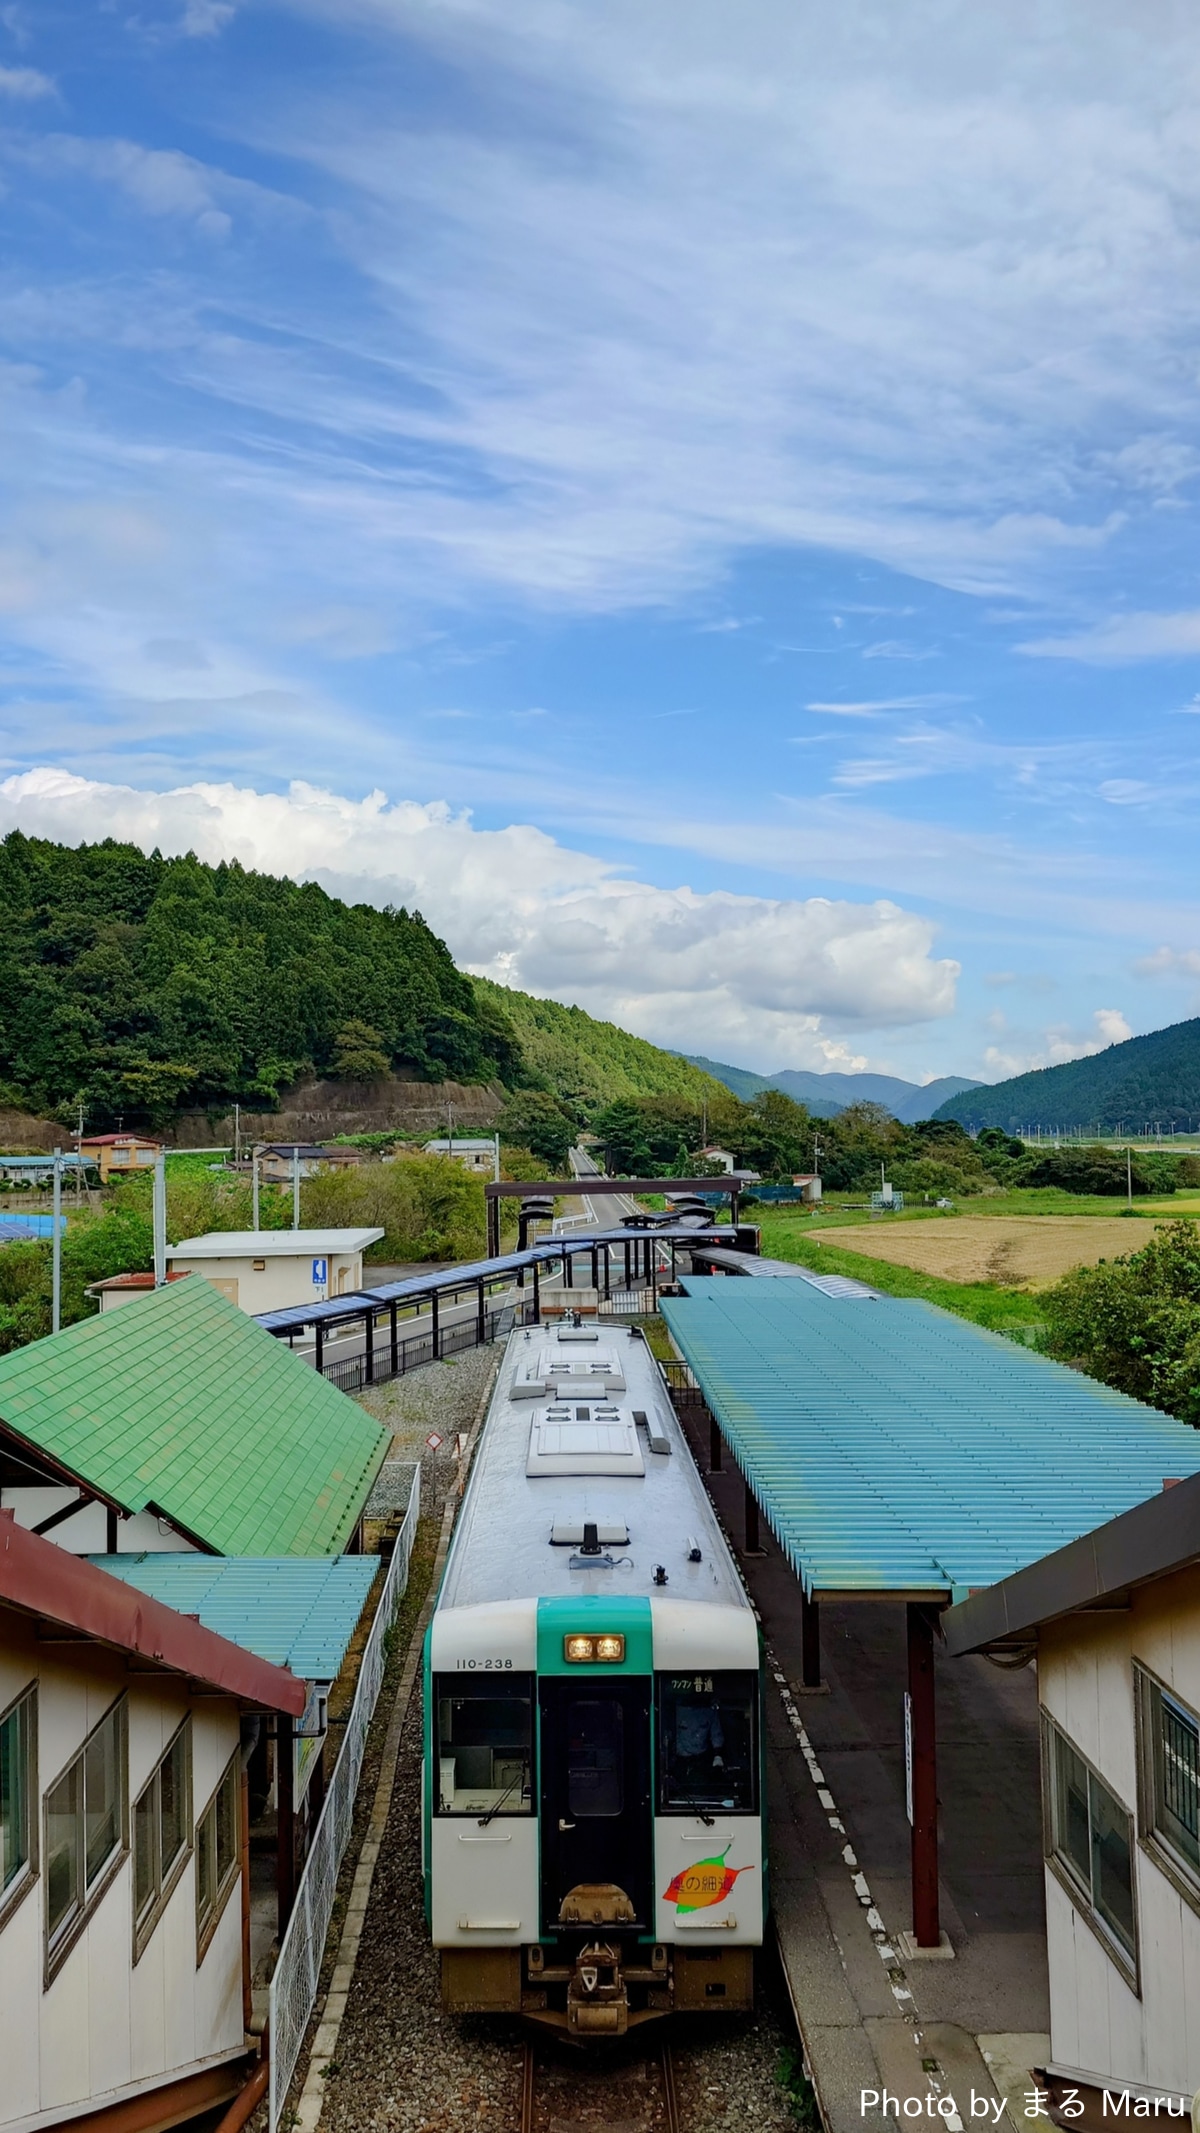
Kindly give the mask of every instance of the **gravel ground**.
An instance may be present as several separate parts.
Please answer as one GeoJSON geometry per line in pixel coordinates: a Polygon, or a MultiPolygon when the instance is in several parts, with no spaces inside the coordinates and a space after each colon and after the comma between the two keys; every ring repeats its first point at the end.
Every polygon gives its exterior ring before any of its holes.
{"type": "MultiPolygon", "coordinates": [[[[322,2128],[334,2133],[517,2133],[525,2032],[514,2020],[450,2017],[441,2009],[437,1960],[424,1923],[420,1856],[420,1723],[418,1694],[404,1730],[386,1839],[374,1877],[366,1928],[334,2063],[328,2074],[322,2128]]],[[[783,1987],[770,1953],[761,1964],[759,2007],[754,2018],[729,2017],[727,2027],[680,2018],[671,2028],[683,2133],[782,2133],[797,2126],[778,2074],[795,2037],[783,1987]]],[[[485,1348],[370,1390],[359,1401],[393,1433],[396,1462],[423,1458],[423,1529],[431,1533],[457,1472],[453,1437],[470,1426],[500,1351],[485,1348]],[[423,1440],[432,1429],[443,1436],[445,1448],[430,1456],[423,1440]]],[[[659,2038],[652,2030],[610,2052],[575,2053],[550,2041],[542,2049],[538,2080],[538,2133],[558,2133],[567,2126],[658,2133],[663,2124],[658,2066],[659,2038]]],[[[385,1683],[373,1736],[386,1724],[396,1676],[385,1683]]],[[[363,1776],[373,1791],[376,1756],[363,1776]]]]}

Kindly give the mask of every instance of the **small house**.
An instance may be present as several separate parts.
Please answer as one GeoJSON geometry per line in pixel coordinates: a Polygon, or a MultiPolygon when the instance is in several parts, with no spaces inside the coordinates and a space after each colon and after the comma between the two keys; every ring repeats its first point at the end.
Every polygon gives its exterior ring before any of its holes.
{"type": "Polygon", "coordinates": [[[822,1198],[822,1181],[820,1175],[815,1173],[793,1174],[792,1187],[799,1188],[802,1200],[807,1204],[818,1204],[822,1198]]]}
{"type": "Polygon", "coordinates": [[[1043,1840],[1051,2020],[1049,2079],[1095,2092],[1093,2115],[1106,2118],[1112,2097],[1129,2093],[1123,2115],[1148,2116],[1154,2097],[1170,2098],[1186,2109],[1200,2085],[1200,1620],[1200,1474],[1190,1475],[1078,1540],[951,1607],[941,1619],[951,1654],[984,1653],[1004,1667],[1035,1665],[1041,1721],[1043,1840]]]}
{"type": "Polygon", "coordinates": [[[263,1182],[291,1185],[297,1172],[302,1180],[325,1172],[359,1167],[363,1160],[362,1150],[349,1146],[298,1143],[265,1144],[255,1150],[263,1182]]]}
{"type": "Polygon", "coordinates": [[[383,1227],[214,1232],[183,1240],[166,1251],[172,1273],[196,1272],[241,1309],[253,1315],[353,1293],[363,1286],[363,1254],[386,1234],[383,1227]]]}
{"type": "Polygon", "coordinates": [[[430,1140],[424,1144],[424,1152],[429,1155],[447,1157],[457,1162],[473,1175],[492,1179],[496,1173],[497,1150],[494,1138],[463,1138],[455,1137],[430,1140]]]}
{"type": "Polygon", "coordinates": [[[162,1145],[159,1141],[124,1132],[83,1138],[79,1144],[80,1153],[86,1158],[91,1157],[99,1172],[101,1184],[107,1184],[111,1178],[153,1168],[162,1145]]]}

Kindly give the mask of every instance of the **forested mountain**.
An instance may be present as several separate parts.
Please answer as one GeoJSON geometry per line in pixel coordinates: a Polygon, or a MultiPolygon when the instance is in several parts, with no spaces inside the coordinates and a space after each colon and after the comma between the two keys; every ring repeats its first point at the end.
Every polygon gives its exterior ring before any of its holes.
{"type": "Polygon", "coordinates": [[[1077,1128],[1136,1133],[1159,1127],[1200,1125],[1200,1018],[1120,1042],[1093,1056],[1019,1076],[991,1086],[979,1086],[944,1103],[935,1115],[941,1119],[957,1119],[971,1131],[994,1125],[1016,1134],[1026,1128],[1077,1128]]]}
{"type": "Polygon", "coordinates": [[[281,1090],[309,1072],[367,1079],[397,1068],[430,1080],[520,1082],[525,1070],[512,1027],[473,988],[419,914],[343,904],[316,886],[249,872],[237,864],[203,865],[192,856],[170,859],[110,840],[76,849],[13,833],[0,843],[0,1074],[6,1100],[43,1113],[64,1110],[83,1098],[90,1131],[124,1122],[164,1124],[178,1107],[273,1106],[281,1090]]]}
{"type": "Polygon", "coordinates": [[[166,1127],[178,1111],[274,1108],[284,1090],[312,1075],[356,1082],[380,1081],[393,1072],[424,1080],[542,1089],[569,1101],[577,1117],[615,1099],[666,1095],[692,1098],[698,1109],[724,1091],[688,1063],[581,1011],[466,977],[419,914],[343,903],[319,887],[186,857],[170,859],[112,840],[75,848],[13,833],[0,843],[0,1103],[66,1120],[82,1099],[89,1132],[124,1125],[166,1127]]]}
{"type": "Polygon", "coordinates": [[[767,1088],[777,1089],[805,1106],[813,1117],[831,1118],[849,1105],[866,1102],[881,1104],[904,1123],[914,1123],[940,1114],[939,1107],[949,1099],[977,1085],[961,1077],[947,1076],[925,1085],[910,1083],[898,1077],[874,1073],[821,1072],[790,1069],[766,1076],[694,1055],[684,1055],[747,1102],[767,1088]]]}
{"type": "Polygon", "coordinates": [[[670,1096],[689,1098],[697,1106],[722,1098],[725,1088],[697,1063],[663,1050],[609,1023],[593,1018],[582,1009],[507,989],[485,979],[474,979],[476,995],[484,1005],[505,1018],[514,1031],[529,1072],[557,1096],[587,1111],[596,1104],[643,1097],[670,1096]]]}

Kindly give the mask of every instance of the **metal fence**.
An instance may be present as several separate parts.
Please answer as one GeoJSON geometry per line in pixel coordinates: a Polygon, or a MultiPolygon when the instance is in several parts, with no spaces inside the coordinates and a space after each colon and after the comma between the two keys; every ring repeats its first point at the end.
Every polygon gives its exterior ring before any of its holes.
{"type": "Polygon", "coordinates": [[[476,1314],[440,1327],[435,1346],[432,1328],[396,1341],[396,1366],[393,1370],[390,1340],[375,1351],[369,1380],[364,1354],[323,1363],[322,1374],[326,1380],[349,1395],[365,1389],[370,1384],[384,1383],[435,1360],[507,1337],[515,1325],[534,1323],[533,1301],[523,1301],[484,1312],[482,1322],[476,1314]]]}
{"type": "Polygon", "coordinates": [[[342,1861],[351,1830],[363,1754],[387,1662],[387,1638],[405,1591],[420,1505],[420,1467],[414,1475],[408,1503],[372,1628],[364,1651],[344,1738],[296,1893],[294,1908],[285,1933],[269,1989],[270,2133],[276,2133],[316,1997],[320,1970],[342,1861]]]}
{"type": "Polygon", "coordinates": [[[669,1359],[660,1362],[659,1367],[669,1394],[675,1407],[694,1407],[703,1408],[705,1404],[704,1396],[696,1378],[687,1363],[680,1360],[669,1359]]]}

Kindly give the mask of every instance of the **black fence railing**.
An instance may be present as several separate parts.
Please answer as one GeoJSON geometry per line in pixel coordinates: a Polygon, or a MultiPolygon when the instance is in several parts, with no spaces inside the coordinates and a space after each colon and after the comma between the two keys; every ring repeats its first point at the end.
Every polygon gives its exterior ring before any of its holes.
{"type": "Polygon", "coordinates": [[[332,1359],[323,1362],[322,1376],[338,1389],[350,1394],[365,1390],[369,1385],[386,1382],[432,1362],[506,1337],[514,1327],[537,1322],[532,1300],[504,1306],[439,1327],[435,1340],[432,1326],[395,1342],[395,1367],[391,1341],[384,1336],[377,1344],[368,1373],[366,1353],[340,1360],[332,1359]]]}
{"type": "Polygon", "coordinates": [[[681,1360],[666,1360],[659,1363],[665,1384],[676,1409],[684,1407],[705,1408],[704,1394],[689,1366],[681,1360]]]}

